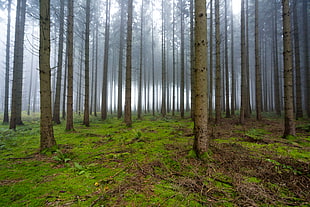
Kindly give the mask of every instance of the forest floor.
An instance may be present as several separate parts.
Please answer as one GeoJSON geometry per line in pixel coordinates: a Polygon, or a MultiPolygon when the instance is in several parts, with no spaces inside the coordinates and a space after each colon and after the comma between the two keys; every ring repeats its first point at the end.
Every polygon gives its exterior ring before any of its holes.
{"type": "Polygon", "coordinates": [[[275,118],[266,118],[259,123],[250,118],[245,125],[239,125],[236,118],[224,119],[221,124],[217,125],[210,123],[209,129],[210,145],[209,151],[204,160],[196,159],[192,150],[193,136],[192,130],[193,124],[191,120],[168,117],[164,118],[145,116],[142,121],[135,120],[132,128],[127,128],[123,122],[112,117],[103,122],[93,116],[90,128],[81,125],[81,117],[75,117],[75,132],[65,132],[65,123],[54,127],[58,148],[51,152],[47,151],[44,155],[38,153],[39,143],[39,123],[37,117],[32,117],[25,121],[25,125],[18,127],[17,131],[8,130],[8,126],[0,126],[0,206],[140,206],[271,206],[310,206],[310,128],[309,120],[297,121],[297,137],[282,138],[283,126],[282,120],[275,118]]]}

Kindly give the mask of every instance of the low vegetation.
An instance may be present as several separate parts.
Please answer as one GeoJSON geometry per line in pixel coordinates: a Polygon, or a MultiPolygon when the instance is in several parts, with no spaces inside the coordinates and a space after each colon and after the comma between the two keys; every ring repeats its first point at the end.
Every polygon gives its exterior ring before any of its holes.
{"type": "Polygon", "coordinates": [[[123,122],[112,117],[104,122],[92,117],[90,128],[81,125],[82,117],[76,117],[75,124],[75,131],[66,132],[64,123],[55,127],[55,136],[57,140],[58,148],[39,154],[39,127],[38,118],[32,117],[25,121],[25,125],[18,127],[17,131],[8,130],[6,126],[0,126],[0,206],[137,206],[309,206],[310,202],[310,151],[310,140],[309,123],[302,121],[298,124],[296,137],[282,138],[283,124],[280,119],[267,118],[260,122],[248,120],[245,125],[238,125],[236,119],[224,119],[220,125],[210,124],[209,130],[211,139],[209,153],[201,160],[197,160],[192,149],[193,135],[192,131],[193,123],[189,118],[184,120],[170,117],[164,118],[145,116],[142,121],[135,120],[132,128],[127,128],[123,122]]]}

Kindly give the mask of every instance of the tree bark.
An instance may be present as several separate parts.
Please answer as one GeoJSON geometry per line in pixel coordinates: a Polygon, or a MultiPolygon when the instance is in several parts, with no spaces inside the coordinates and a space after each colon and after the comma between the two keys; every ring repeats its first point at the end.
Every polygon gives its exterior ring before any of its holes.
{"type": "Polygon", "coordinates": [[[54,136],[52,121],[51,96],[51,79],[50,56],[50,0],[40,0],[40,44],[39,57],[40,79],[40,114],[41,112],[40,121],[40,151],[50,148],[56,145],[56,142],[54,136]]]}
{"type": "Polygon", "coordinates": [[[132,59],[131,61],[132,55],[132,28],[133,8],[133,0],[129,0],[128,5],[128,11],[127,30],[127,39],[126,58],[126,79],[125,98],[125,118],[124,116],[125,124],[129,127],[131,127],[132,123],[131,106],[131,94],[132,74],[132,59]]]}
{"type": "Polygon", "coordinates": [[[225,92],[226,96],[225,101],[226,106],[225,107],[226,114],[226,118],[230,118],[231,117],[230,110],[230,99],[229,101],[230,93],[229,75],[228,58],[228,32],[227,13],[227,0],[225,0],[225,80],[226,85],[225,88],[226,89],[225,92]]]}
{"type": "Polygon", "coordinates": [[[62,71],[63,57],[63,53],[64,33],[64,0],[60,1],[60,9],[59,24],[60,22],[59,29],[59,35],[58,54],[57,73],[56,89],[55,98],[54,108],[53,115],[53,119],[54,123],[58,124],[62,123],[60,121],[60,105],[61,87],[62,71]]]}
{"type": "Polygon", "coordinates": [[[139,78],[138,95],[138,106],[137,117],[140,121],[142,118],[142,84],[143,66],[143,31],[144,23],[143,25],[144,17],[143,13],[144,11],[144,1],[142,0],[141,10],[140,35],[140,57],[139,74],[139,78]]]}
{"type": "Polygon", "coordinates": [[[262,120],[261,112],[262,110],[262,100],[261,73],[260,55],[259,28],[259,4],[258,0],[255,0],[255,74],[256,80],[255,84],[256,94],[256,119],[258,120],[262,120]]]}
{"type": "Polygon", "coordinates": [[[67,111],[66,126],[66,130],[74,130],[73,125],[73,28],[74,22],[73,15],[74,9],[73,4],[73,0],[68,0],[68,17],[67,30],[68,34],[67,41],[68,52],[67,56],[68,60],[68,80],[67,99],[67,111]]]}
{"type": "Polygon", "coordinates": [[[245,38],[245,17],[244,4],[244,0],[241,0],[241,99],[240,118],[240,123],[243,124],[244,124],[245,120],[245,113],[247,101],[246,97],[247,93],[246,86],[246,57],[245,38]]]}
{"type": "Polygon", "coordinates": [[[195,135],[193,148],[198,158],[202,158],[205,153],[207,153],[209,140],[207,133],[208,113],[207,102],[208,104],[207,83],[207,63],[206,59],[207,55],[207,44],[206,13],[206,0],[195,0],[195,52],[196,56],[195,61],[195,107],[194,130],[195,135]]]}
{"type": "Polygon", "coordinates": [[[209,106],[208,104],[209,111],[208,116],[210,120],[213,116],[213,87],[214,89],[213,82],[214,77],[213,73],[214,69],[213,71],[213,15],[213,0],[210,0],[210,27],[209,25],[210,31],[210,39],[209,43],[210,47],[209,53],[210,57],[210,73],[209,71],[210,76],[209,81],[210,81],[209,86],[209,106]]]}
{"type": "Polygon", "coordinates": [[[11,26],[11,10],[12,0],[8,0],[8,15],[7,30],[6,49],[6,60],[5,79],[5,96],[4,107],[4,111],[3,124],[5,124],[9,123],[9,86],[10,60],[10,44],[11,26]]]}
{"type": "Polygon", "coordinates": [[[180,50],[180,55],[181,73],[180,98],[180,110],[181,118],[184,118],[184,94],[185,86],[184,88],[185,83],[184,78],[185,80],[184,73],[185,69],[183,68],[185,67],[184,56],[185,51],[184,44],[184,21],[183,4],[183,0],[180,0],[181,7],[180,10],[181,8],[180,14],[181,12],[181,23],[180,21],[181,27],[181,31],[180,29],[181,35],[181,40],[180,45],[181,43],[180,50]]]}
{"type": "Polygon", "coordinates": [[[232,7],[233,3],[232,1],[234,0],[231,0],[231,82],[232,84],[231,89],[232,87],[231,94],[231,115],[233,116],[235,115],[236,101],[236,85],[235,74],[234,57],[234,20],[233,10],[232,7]]]}
{"type": "Polygon", "coordinates": [[[221,59],[220,48],[221,43],[220,36],[220,27],[219,0],[215,0],[215,14],[216,34],[216,88],[215,111],[216,111],[215,120],[216,123],[220,123],[219,122],[221,118],[221,67],[220,63],[221,59]]]}
{"type": "Polygon", "coordinates": [[[284,93],[285,115],[285,122],[284,137],[291,135],[295,136],[295,124],[293,108],[293,83],[292,77],[293,72],[292,57],[291,34],[291,30],[290,11],[289,0],[282,0],[283,20],[283,45],[284,51],[283,55],[284,61],[284,93]]]}

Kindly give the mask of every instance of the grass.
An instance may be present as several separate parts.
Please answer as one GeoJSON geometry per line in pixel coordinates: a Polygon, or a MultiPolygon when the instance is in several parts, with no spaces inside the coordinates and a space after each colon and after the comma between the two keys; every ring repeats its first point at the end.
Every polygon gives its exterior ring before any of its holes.
{"type": "MultiPolygon", "coordinates": [[[[279,120],[271,119],[273,129],[270,123],[250,123],[242,127],[230,123],[232,119],[223,121],[222,125],[211,126],[210,135],[212,139],[207,157],[204,161],[196,159],[192,150],[193,135],[192,131],[193,125],[192,120],[169,117],[164,119],[157,117],[145,116],[143,120],[135,120],[132,128],[127,128],[122,121],[112,117],[105,121],[92,117],[90,128],[81,125],[81,117],[76,116],[75,121],[75,132],[65,132],[65,123],[54,127],[55,135],[59,149],[52,153],[39,154],[39,123],[37,117],[29,117],[24,126],[18,127],[17,131],[7,130],[8,126],[0,126],[0,206],[186,206],[242,206],[246,205],[266,206],[309,205],[309,170],[309,132],[303,128],[298,128],[298,136],[283,140],[278,133],[279,120]]],[[[307,126],[305,121],[301,126],[307,126]]]]}

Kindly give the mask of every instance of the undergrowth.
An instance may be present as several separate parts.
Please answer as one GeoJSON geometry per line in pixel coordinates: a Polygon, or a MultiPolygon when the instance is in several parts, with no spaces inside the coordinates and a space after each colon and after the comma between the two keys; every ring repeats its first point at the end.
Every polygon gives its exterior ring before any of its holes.
{"type": "MultiPolygon", "coordinates": [[[[298,136],[283,140],[269,123],[252,124],[242,127],[234,124],[229,120],[217,126],[210,126],[210,137],[213,137],[207,155],[207,159],[201,160],[196,159],[192,150],[193,136],[192,130],[193,124],[191,120],[168,117],[164,119],[157,117],[145,116],[143,120],[135,120],[132,128],[127,128],[122,121],[112,117],[105,121],[92,117],[91,127],[81,126],[82,118],[77,116],[75,120],[75,131],[65,132],[65,122],[54,127],[58,148],[54,153],[39,154],[39,124],[37,116],[25,121],[25,126],[19,126],[17,131],[8,130],[6,126],[0,126],[0,206],[186,206],[281,206],[294,205],[305,206],[309,205],[309,187],[310,182],[309,167],[309,133],[305,127],[298,128],[298,136]]],[[[273,124],[281,123],[273,120],[273,124]]],[[[306,122],[300,125],[305,126],[306,122]]]]}

